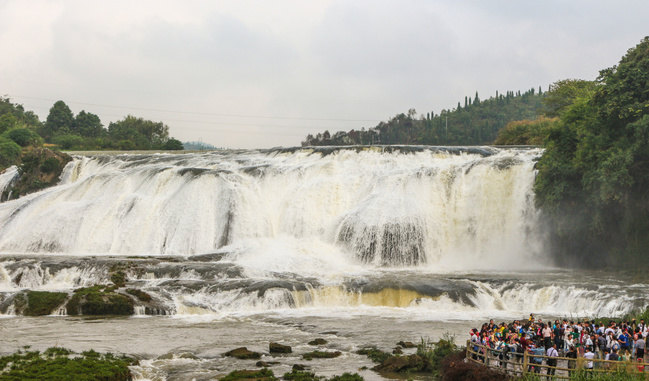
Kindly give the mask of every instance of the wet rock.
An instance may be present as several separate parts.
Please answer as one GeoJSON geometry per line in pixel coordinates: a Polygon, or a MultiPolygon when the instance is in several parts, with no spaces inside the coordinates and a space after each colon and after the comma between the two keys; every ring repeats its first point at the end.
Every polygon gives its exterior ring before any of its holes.
{"type": "Polygon", "coordinates": [[[302,355],[305,360],[311,360],[315,358],[333,358],[341,356],[341,352],[337,351],[333,352],[325,351],[311,351],[313,352],[308,352],[302,355]]]}
{"type": "Polygon", "coordinates": [[[393,349],[392,354],[396,355],[400,355],[404,353],[403,352],[401,348],[402,347],[397,347],[393,349]]]}
{"type": "Polygon", "coordinates": [[[186,359],[199,360],[199,358],[193,354],[188,352],[187,352],[180,354],[179,358],[186,359]]]}
{"type": "Polygon", "coordinates": [[[101,285],[97,285],[91,287],[76,289],[73,296],[67,301],[66,308],[68,315],[132,315],[134,312],[134,301],[130,297],[114,292],[114,286],[109,287],[101,285]]]}
{"type": "Polygon", "coordinates": [[[170,352],[165,354],[164,354],[157,357],[158,360],[170,360],[174,358],[174,354],[170,352]]]}
{"type": "Polygon", "coordinates": [[[238,359],[259,359],[261,358],[261,354],[257,352],[250,351],[245,347],[240,347],[224,353],[224,356],[230,357],[234,357],[238,359]]]}
{"type": "Polygon", "coordinates": [[[398,341],[397,345],[403,348],[415,348],[418,346],[411,342],[398,341]]]}
{"type": "Polygon", "coordinates": [[[315,346],[319,345],[323,345],[327,344],[327,341],[324,339],[320,338],[316,338],[308,343],[310,345],[315,346]]]}
{"type": "Polygon", "coordinates": [[[126,289],[126,293],[127,293],[134,296],[139,300],[143,302],[150,302],[153,298],[147,293],[138,289],[128,288],[130,289],[126,289]]]}
{"type": "Polygon", "coordinates": [[[273,380],[278,380],[274,377],[274,373],[268,369],[262,369],[260,370],[236,370],[231,372],[224,377],[219,380],[223,381],[246,380],[268,381],[273,380]]]}
{"type": "Polygon", "coordinates": [[[415,371],[423,369],[425,366],[425,362],[420,356],[416,355],[410,355],[408,356],[393,356],[389,357],[379,365],[378,365],[371,369],[379,372],[396,373],[400,372],[415,371]]]}
{"type": "Polygon", "coordinates": [[[279,362],[272,362],[258,361],[257,363],[256,361],[256,366],[259,367],[264,367],[264,368],[280,364],[279,362]]]}
{"type": "Polygon", "coordinates": [[[292,349],[291,346],[279,344],[280,343],[271,342],[269,345],[269,352],[272,353],[292,353],[292,349]]]}
{"type": "Polygon", "coordinates": [[[309,368],[308,366],[300,364],[295,364],[292,366],[292,370],[299,371],[303,371],[309,368]]]}

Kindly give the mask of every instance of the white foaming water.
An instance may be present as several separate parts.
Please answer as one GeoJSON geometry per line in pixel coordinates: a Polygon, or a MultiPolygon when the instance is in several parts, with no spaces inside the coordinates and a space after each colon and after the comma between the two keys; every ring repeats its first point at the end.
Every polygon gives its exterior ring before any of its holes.
{"type": "Polygon", "coordinates": [[[113,254],[124,255],[171,254],[187,255],[235,249],[238,259],[251,271],[257,271],[259,263],[271,264],[274,271],[337,273],[351,266],[414,266],[442,270],[477,268],[501,268],[519,264],[526,265],[542,251],[533,199],[534,160],[542,151],[484,148],[489,156],[466,152],[457,154],[425,149],[409,153],[389,153],[374,149],[356,151],[342,149],[326,155],[305,150],[286,153],[252,151],[200,154],[77,158],[67,166],[59,186],[0,205],[0,251],[20,253],[113,254]]]}
{"type": "Polygon", "coordinates": [[[12,166],[3,171],[0,175],[0,194],[3,194],[8,187],[18,178],[19,174],[18,167],[12,166]]]}

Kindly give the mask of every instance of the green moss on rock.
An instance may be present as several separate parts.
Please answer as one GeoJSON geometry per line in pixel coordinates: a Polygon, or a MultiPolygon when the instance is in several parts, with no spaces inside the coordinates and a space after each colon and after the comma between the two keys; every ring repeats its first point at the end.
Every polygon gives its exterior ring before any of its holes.
{"type": "Polygon", "coordinates": [[[27,307],[24,309],[23,314],[29,316],[37,316],[48,315],[52,313],[54,309],[62,305],[65,301],[68,295],[66,293],[56,292],[34,291],[27,291],[27,307]]]}
{"type": "Polygon", "coordinates": [[[132,315],[134,312],[134,302],[130,297],[116,293],[109,287],[97,285],[92,287],[77,289],[66,305],[68,315],[132,315]]]}
{"type": "Polygon", "coordinates": [[[306,360],[311,360],[315,358],[333,358],[341,356],[341,352],[337,351],[333,352],[325,351],[311,351],[313,352],[308,352],[303,354],[303,358],[306,360]]]}
{"type": "Polygon", "coordinates": [[[102,354],[92,351],[77,354],[67,349],[53,347],[41,353],[37,351],[29,352],[18,352],[8,356],[0,357],[0,380],[59,380],[63,381],[74,380],[89,380],[124,381],[133,379],[128,366],[136,364],[136,360],[127,357],[110,354],[102,354]]]}
{"type": "Polygon", "coordinates": [[[277,380],[272,370],[266,369],[262,369],[260,370],[236,370],[231,372],[219,380],[224,381],[247,380],[254,380],[263,381],[261,380],[272,381],[277,380]]]}

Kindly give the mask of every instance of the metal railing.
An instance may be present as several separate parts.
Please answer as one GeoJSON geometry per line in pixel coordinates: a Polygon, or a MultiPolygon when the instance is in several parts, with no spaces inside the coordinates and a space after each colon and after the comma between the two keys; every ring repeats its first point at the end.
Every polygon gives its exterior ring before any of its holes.
{"type": "Polygon", "coordinates": [[[506,352],[468,341],[466,348],[466,359],[471,362],[486,366],[504,373],[520,376],[533,373],[556,379],[569,379],[572,373],[581,370],[596,373],[617,372],[624,371],[628,373],[643,374],[649,379],[649,363],[641,362],[605,360],[596,358],[588,359],[580,355],[576,358],[560,357],[553,357],[531,354],[526,351],[522,353],[514,352],[506,352]],[[547,359],[556,360],[555,365],[548,365],[547,359]]]}

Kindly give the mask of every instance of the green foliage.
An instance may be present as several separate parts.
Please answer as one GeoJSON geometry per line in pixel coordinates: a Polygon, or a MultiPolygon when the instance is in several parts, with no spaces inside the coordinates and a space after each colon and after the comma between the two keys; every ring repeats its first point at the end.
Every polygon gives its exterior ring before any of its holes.
{"type": "Polygon", "coordinates": [[[8,113],[0,115],[0,133],[3,133],[15,127],[17,123],[17,119],[14,115],[10,113],[8,113]]]}
{"type": "Polygon", "coordinates": [[[52,138],[52,142],[57,145],[61,148],[66,150],[73,149],[79,149],[85,147],[84,140],[81,136],[70,134],[60,134],[62,135],[57,135],[52,138]]]}
{"type": "Polygon", "coordinates": [[[346,372],[339,376],[335,376],[329,379],[329,381],[364,381],[363,377],[355,373],[350,373],[346,372]]]}
{"type": "Polygon", "coordinates": [[[463,108],[458,107],[454,110],[442,110],[440,114],[429,113],[416,118],[416,112],[413,108],[406,113],[399,114],[386,122],[382,122],[373,128],[338,132],[332,135],[327,130],[314,136],[308,135],[302,144],[304,146],[341,145],[398,144],[463,145],[491,144],[497,136],[499,130],[512,121],[526,119],[535,119],[541,111],[543,95],[532,89],[524,93],[507,92],[506,95],[499,94],[486,100],[481,101],[478,95],[463,108]]]}
{"type": "Polygon", "coordinates": [[[85,137],[98,137],[104,134],[105,131],[99,117],[96,115],[83,110],[79,112],[75,118],[73,131],[79,135],[85,137]]]}
{"type": "Polygon", "coordinates": [[[422,338],[420,343],[417,347],[417,355],[424,359],[424,362],[429,369],[435,373],[439,373],[443,359],[452,354],[456,353],[460,350],[455,343],[454,336],[447,333],[438,342],[433,343],[429,340],[422,338]]]}
{"type": "Polygon", "coordinates": [[[646,90],[649,86],[649,38],[645,38],[623,58],[618,66],[601,71],[596,88],[573,98],[573,104],[561,106],[560,121],[550,129],[545,153],[537,164],[538,174],[535,185],[536,201],[550,222],[551,241],[555,255],[560,261],[604,265],[624,263],[621,259],[645,259],[649,240],[649,195],[646,191],[649,187],[649,94],[646,90]]]}
{"type": "Polygon", "coordinates": [[[236,370],[231,372],[219,380],[222,381],[249,380],[251,379],[258,380],[277,380],[272,370],[266,369],[262,369],[260,370],[236,370]]]}
{"type": "Polygon", "coordinates": [[[40,168],[41,171],[45,173],[52,173],[58,171],[60,168],[60,164],[59,160],[53,157],[51,157],[46,159],[43,163],[40,168]]]}
{"type": "Polygon", "coordinates": [[[324,379],[324,377],[318,376],[311,372],[306,371],[302,371],[293,369],[291,372],[285,373],[282,377],[282,379],[292,381],[316,381],[324,379]]]}
{"type": "Polygon", "coordinates": [[[558,118],[550,118],[540,117],[535,120],[529,120],[513,121],[509,123],[503,128],[498,131],[498,135],[494,143],[496,145],[533,145],[542,146],[552,128],[558,123],[558,118]]]}
{"type": "Polygon", "coordinates": [[[73,380],[88,381],[93,380],[116,381],[128,380],[132,378],[128,366],[136,364],[136,360],[123,356],[117,357],[111,354],[99,354],[93,351],[93,356],[88,356],[89,352],[78,354],[66,349],[53,347],[48,349],[41,355],[38,351],[30,352],[18,352],[8,356],[0,357],[0,381],[7,380],[58,380],[62,381],[73,380]]]}
{"type": "Polygon", "coordinates": [[[315,358],[333,358],[341,356],[341,352],[337,351],[333,352],[327,351],[311,351],[313,352],[308,352],[303,354],[303,358],[306,360],[311,360],[315,358]]]}
{"type": "Polygon", "coordinates": [[[178,140],[174,138],[171,138],[165,142],[162,148],[165,150],[183,150],[184,148],[183,143],[178,140]]]}
{"type": "Polygon", "coordinates": [[[365,355],[371,360],[375,363],[381,363],[385,361],[388,357],[392,356],[390,353],[384,352],[376,348],[372,347],[373,348],[364,348],[360,350],[359,349],[356,353],[361,355],[365,355]]]}
{"type": "Polygon", "coordinates": [[[62,305],[65,301],[67,297],[67,293],[38,291],[28,291],[27,296],[28,304],[23,313],[28,316],[38,316],[51,314],[55,308],[62,305]]]}
{"type": "Polygon", "coordinates": [[[560,116],[568,107],[575,103],[576,100],[582,98],[587,99],[592,96],[597,86],[597,82],[584,80],[570,79],[558,81],[552,84],[542,101],[544,114],[551,118],[560,116]]]}
{"type": "Polygon", "coordinates": [[[134,312],[134,304],[132,299],[124,295],[113,292],[114,289],[101,285],[96,285],[91,287],[81,288],[74,291],[74,295],[66,302],[66,307],[68,315],[132,315],[134,312]]]}
{"type": "Polygon", "coordinates": [[[74,122],[74,117],[72,112],[68,106],[63,101],[59,100],[50,108],[45,124],[44,132],[46,137],[47,138],[56,133],[68,133],[73,130],[74,122]]]}
{"type": "Polygon", "coordinates": [[[3,137],[0,137],[0,166],[5,168],[18,163],[21,155],[21,147],[13,141],[3,137]]]}
{"type": "Polygon", "coordinates": [[[19,145],[23,147],[30,145],[37,146],[42,144],[42,138],[38,134],[31,130],[26,128],[16,128],[8,131],[4,135],[19,145]]]}
{"type": "Polygon", "coordinates": [[[134,144],[134,148],[139,149],[161,149],[169,138],[168,131],[168,127],[161,122],[155,122],[136,117],[129,115],[121,121],[110,123],[108,129],[109,136],[116,141],[122,142],[129,141],[134,144]]]}
{"type": "Polygon", "coordinates": [[[114,272],[111,276],[111,280],[116,286],[121,287],[125,286],[127,278],[126,279],[126,275],[122,270],[114,272]]]}

